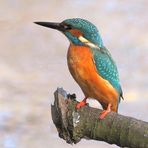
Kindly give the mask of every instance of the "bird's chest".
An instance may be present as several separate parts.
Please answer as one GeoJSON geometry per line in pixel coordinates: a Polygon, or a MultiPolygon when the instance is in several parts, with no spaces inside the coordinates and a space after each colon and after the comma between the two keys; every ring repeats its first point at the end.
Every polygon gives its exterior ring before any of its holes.
{"type": "Polygon", "coordinates": [[[76,64],[77,65],[82,64],[83,66],[84,62],[88,61],[88,59],[92,58],[92,56],[89,48],[81,46],[70,45],[67,56],[68,63],[71,64],[76,64]]]}
{"type": "Polygon", "coordinates": [[[88,47],[80,46],[70,45],[67,56],[67,60],[69,69],[72,75],[77,82],[79,81],[80,82],[87,80],[90,76],[90,74],[93,72],[91,71],[95,71],[95,67],[93,61],[92,54],[89,48],[88,47]]]}
{"type": "Polygon", "coordinates": [[[78,46],[71,45],[68,51],[67,58],[68,65],[70,72],[83,91],[86,97],[87,96],[93,98],[97,98],[100,102],[107,103],[109,98],[110,101],[113,98],[117,98],[117,93],[110,83],[106,80],[101,77],[97,71],[95,64],[93,60],[93,56],[89,48],[88,47],[78,46]]]}

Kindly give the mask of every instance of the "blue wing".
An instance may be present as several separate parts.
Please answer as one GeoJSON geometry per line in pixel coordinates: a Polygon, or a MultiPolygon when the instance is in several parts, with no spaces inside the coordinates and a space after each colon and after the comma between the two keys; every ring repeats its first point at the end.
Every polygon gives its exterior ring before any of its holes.
{"type": "Polygon", "coordinates": [[[121,96],[123,98],[122,90],[120,84],[119,80],[119,76],[116,64],[115,63],[111,56],[111,55],[108,50],[104,47],[99,50],[97,49],[92,49],[94,61],[96,66],[96,68],[99,74],[100,75],[106,80],[108,80],[111,85],[116,89],[119,95],[119,103],[121,99],[120,100],[121,96]]]}

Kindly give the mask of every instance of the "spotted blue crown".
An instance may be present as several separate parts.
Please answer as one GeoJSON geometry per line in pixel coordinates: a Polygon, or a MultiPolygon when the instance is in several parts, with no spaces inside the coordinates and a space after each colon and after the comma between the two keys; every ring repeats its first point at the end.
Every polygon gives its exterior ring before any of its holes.
{"type": "MultiPolygon", "coordinates": [[[[72,19],[68,19],[63,21],[63,23],[69,24],[69,25],[73,26],[73,28],[80,30],[83,34],[84,37],[91,42],[96,45],[100,47],[103,47],[103,43],[101,37],[97,28],[95,25],[88,21],[80,18],[74,18],[72,19]]],[[[65,32],[65,35],[75,44],[79,45],[83,45],[83,43],[79,41],[77,37],[73,36],[71,33],[67,32],[65,32]]]]}

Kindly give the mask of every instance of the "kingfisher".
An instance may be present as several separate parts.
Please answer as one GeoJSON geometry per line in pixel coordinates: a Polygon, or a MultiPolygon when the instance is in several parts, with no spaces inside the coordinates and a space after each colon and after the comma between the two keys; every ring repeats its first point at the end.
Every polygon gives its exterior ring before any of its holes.
{"type": "Polygon", "coordinates": [[[96,26],[87,20],[80,18],[74,18],[70,19],[67,19],[59,23],[51,22],[33,22],[39,25],[50,28],[55,29],[61,32],[67,37],[70,42],[70,45],[68,49],[67,56],[67,61],[69,70],[75,81],[77,82],[84,94],[84,99],[76,105],[76,109],[79,109],[87,104],[86,102],[88,98],[92,98],[97,100],[101,105],[103,109],[99,116],[100,119],[104,119],[108,113],[112,111],[114,112],[118,112],[118,108],[121,98],[123,98],[123,95],[120,83],[119,76],[116,64],[111,55],[109,51],[104,45],[101,37],[99,31],[96,26]]]}

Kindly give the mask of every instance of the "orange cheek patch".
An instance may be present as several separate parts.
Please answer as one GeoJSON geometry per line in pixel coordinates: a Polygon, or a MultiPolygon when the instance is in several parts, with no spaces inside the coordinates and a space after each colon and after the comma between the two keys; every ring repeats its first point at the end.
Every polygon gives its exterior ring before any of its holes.
{"type": "Polygon", "coordinates": [[[78,37],[82,35],[83,35],[82,32],[76,29],[72,29],[68,31],[70,32],[70,33],[75,36],[78,37]]]}

